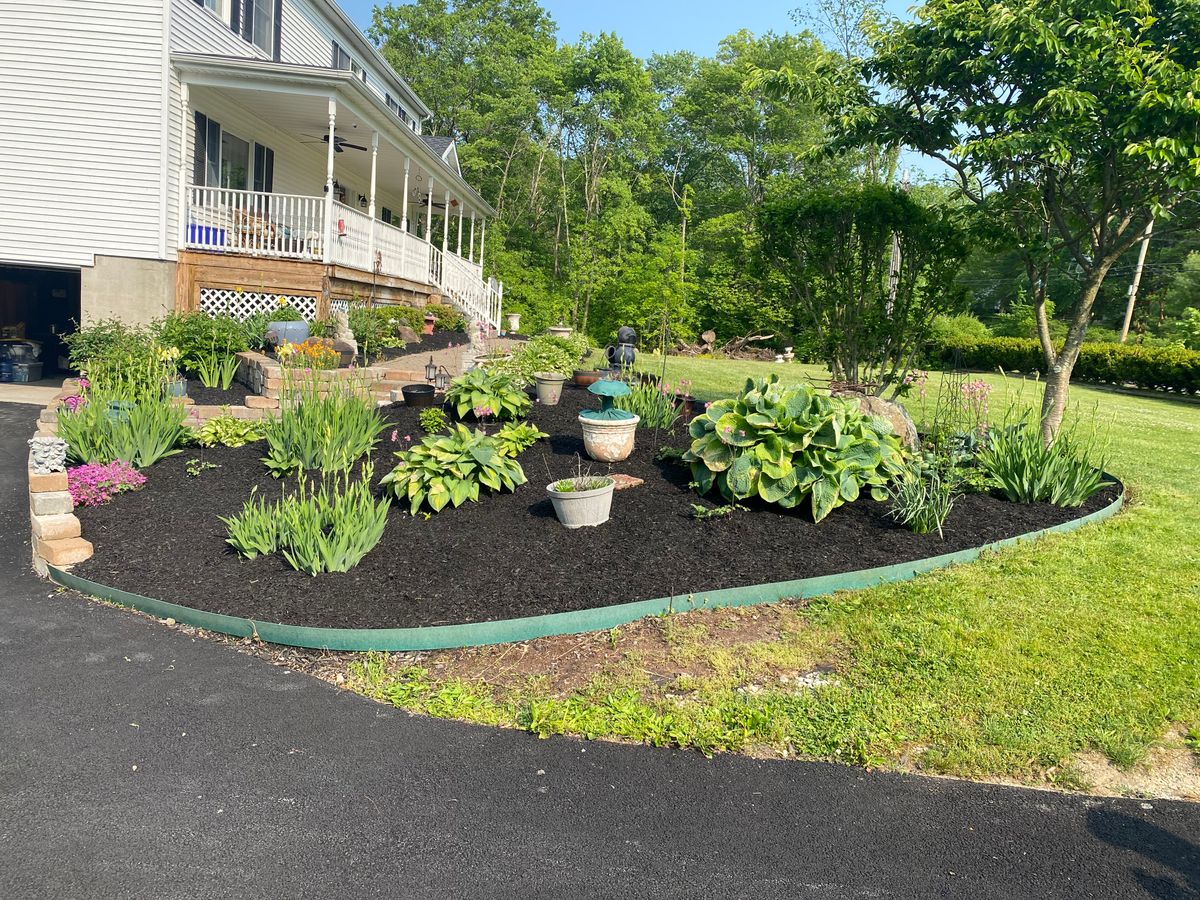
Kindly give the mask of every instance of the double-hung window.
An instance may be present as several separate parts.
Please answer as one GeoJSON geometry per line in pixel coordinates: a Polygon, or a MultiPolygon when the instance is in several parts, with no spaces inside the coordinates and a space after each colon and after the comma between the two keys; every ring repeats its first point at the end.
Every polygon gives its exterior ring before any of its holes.
{"type": "Polygon", "coordinates": [[[197,186],[216,187],[235,190],[252,190],[270,193],[273,189],[274,155],[272,149],[257,143],[253,144],[223,129],[220,124],[197,111],[194,116],[193,183],[197,186]]]}
{"type": "MultiPolygon", "coordinates": [[[[281,21],[282,17],[282,0],[230,0],[230,27],[247,41],[252,43],[274,60],[278,61],[280,56],[281,21]]],[[[202,0],[207,4],[210,0],[202,0]]]]}
{"type": "Polygon", "coordinates": [[[332,44],[331,67],[339,70],[350,71],[356,77],[365,82],[365,71],[342,46],[335,41],[332,44]]]}

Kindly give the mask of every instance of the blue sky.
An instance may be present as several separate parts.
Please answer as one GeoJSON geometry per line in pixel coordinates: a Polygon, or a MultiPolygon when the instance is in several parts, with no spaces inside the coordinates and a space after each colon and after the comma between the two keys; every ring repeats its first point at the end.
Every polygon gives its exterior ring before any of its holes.
{"type": "MultiPolygon", "coordinates": [[[[745,28],[757,34],[770,30],[781,32],[796,29],[789,14],[794,8],[806,5],[803,0],[742,0],[732,3],[726,0],[555,0],[540,0],[559,26],[560,39],[574,41],[581,32],[617,32],[636,56],[647,57],[653,53],[685,49],[706,55],[713,54],[721,37],[745,28]]],[[[364,29],[369,25],[376,0],[337,0],[343,8],[364,29]]],[[[888,9],[901,15],[909,5],[909,0],[887,0],[888,9]]]]}

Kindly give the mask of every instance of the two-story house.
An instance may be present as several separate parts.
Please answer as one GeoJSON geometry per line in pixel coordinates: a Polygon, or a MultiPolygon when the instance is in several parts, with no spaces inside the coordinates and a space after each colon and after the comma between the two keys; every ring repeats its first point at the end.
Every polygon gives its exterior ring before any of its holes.
{"type": "Polygon", "coordinates": [[[0,325],[44,339],[76,317],[85,322],[112,316],[143,322],[175,309],[228,310],[244,316],[286,298],[311,316],[355,299],[419,302],[435,294],[494,327],[500,319],[500,285],[483,277],[486,224],[493,208],[463,179],[452,140],[422,133],[429,110],[332,0],[6,0],[0,4],[0,325]]]}

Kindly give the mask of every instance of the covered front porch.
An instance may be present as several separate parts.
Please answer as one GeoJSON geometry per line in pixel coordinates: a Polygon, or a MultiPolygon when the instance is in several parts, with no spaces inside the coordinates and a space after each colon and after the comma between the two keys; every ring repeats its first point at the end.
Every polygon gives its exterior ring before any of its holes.
{"type": "Polygon", "coordinates": [[[263,284],[239,282],[246,292],[289,295],[279,273],[289,273],[309,291],[319,270],[322,295],[310,298],[318,308],[348,292],[363,300],[388,300],[403,292],[438,294],[477,321],[499,328],[503,286],[483,278],[483,262],[491,207],[461,178],[451,142],[423,137],[391,110],[386,96],[380,97],[349,72],[189,55],[172,59],[179,77],[179,117],[183,136],[178,177],[179,209],[180,290],[188,309],[229,285],[204,286],[205,273],[236,272],[244,279],[247,266],[229,256],[259,261],[263,284]]]}

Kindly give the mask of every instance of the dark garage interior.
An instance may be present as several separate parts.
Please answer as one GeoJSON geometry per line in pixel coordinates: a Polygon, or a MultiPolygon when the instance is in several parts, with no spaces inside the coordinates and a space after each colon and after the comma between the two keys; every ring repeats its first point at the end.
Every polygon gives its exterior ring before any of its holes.
{"type": "Polygon", "coordinates": [[[80,274],[78,270],[39,268],[0,265],[0,358],[10,363],[0,368],[0,379],[17,381],[36,381],[35,374],[44,380],[65,374],[59,363],[65,366],[66,351],[60,336],[74,330],[80,317],[80,274]]]}

